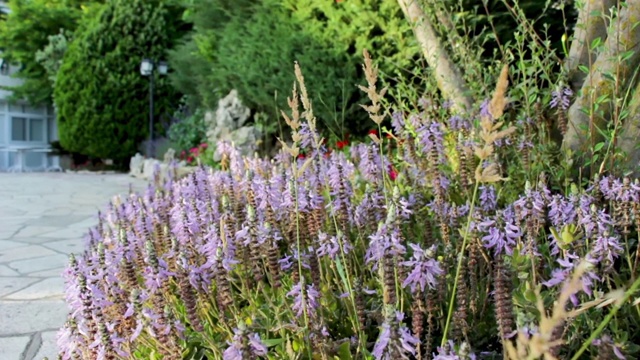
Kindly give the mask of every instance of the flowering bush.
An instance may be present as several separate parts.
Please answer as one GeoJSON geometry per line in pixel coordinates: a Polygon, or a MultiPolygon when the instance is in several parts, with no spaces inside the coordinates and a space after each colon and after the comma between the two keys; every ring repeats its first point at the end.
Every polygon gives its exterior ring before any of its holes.
{"type": "Polygon", "coordinates": [[[202,161],[201,157],[206,156],[208,147],[208,143],[203,143],[196,147],[192,147],[188,152],[183,150],[180,154],[179,159],[187,162],[187,164],[192,166],[199,165],[199,161],[202,161]]]}
{"type": "Polygon", "coordinates": [[[86,252],[72,259],[65,273],[69,319],[59,334],[60,358],[213,359],[464,359],[493,358],[530,359],[579,358],[586,352],[603,359],[634,357],[640,337],[640,307],[628,301],[640,285],[636,279],[640,258],[636,239],[640,223],[640,183],[606,176],[593,182],[588,189],[562,192],[541,175],[535,185],[503,178],[500,159],[510,152],[523,153],[516,139],[532,129],[529,121],[511,124],[500,121],[505,107],[507,68],[501,73],[493,98],[485,102],[474,119],[448,116],[446,122],[425,107],[410,114],[393,114],[391,139],[381,139],[383,115],[378,102],[385,93],[376,89],[376,70],[365,56],[368,87],[362,87],[373,103],[365,108],[378,128],[370,143],[352,144],[348,152],[328,152],[315,126],[315,120],[300,70],[296,67],[297,84],[289,100],[292,114],[284,116],[293,138],[274,159],[244,158],[228,143],[217,144],[222,160],[220,172],[201,168],[183,180],[171,179],[111,204],[88,235],[86,252]],[[394,152],[384,153],[385,142],[397,142],[394,152]],[[453,148],[445,143],[447,138],[460,139],[453,148]]]}

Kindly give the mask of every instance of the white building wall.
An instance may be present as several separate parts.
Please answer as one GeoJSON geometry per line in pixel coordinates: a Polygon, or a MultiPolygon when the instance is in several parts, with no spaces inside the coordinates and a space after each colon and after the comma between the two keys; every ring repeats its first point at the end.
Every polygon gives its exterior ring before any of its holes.
{"type": "MultiPolygon", "coordinates": [[[[9,102],[10,91],[0,89],[0,171],[5,171],[17,165],[17,149],[28,147],[32,149],[25,152],[23,164],[27,170],[39,170],[46,169],[57,164],[56,159],[51,159],[44,150],[50,148],[50,142],[58,139],[56,122],[53,110],[44,106],[32,106],[25,101],[9,102]],[[17,127],[14,125],[22,125],[17,127]]],[[[19,86],[23,81],[10,75],[17,73],[18,67],[10,66],[7,72],[0,72],[0,86],[19,86]]]]}
{"type": "MultiPolygon", "coordinates": [[[[57,127],[53,110],[44,106],[33,107],[25,101],[11,102],[7,101],[11,95],[9,90],[0,89],[0,171],[5,171],[17,165],[16,161],[18,148],[29,148],[24,154],[24,164],[27,170],[46,169],[57,164],[57,160],[47,155],[46,149],[50,148],[50,141],[58,140],[57,127]],[[16,124],[21,125],[16,128],[16,124]]],[[[24,81],[13,76],[19,69],[19,66],[12,65],[4,67],[0,66],[0,86],[14,87],[21,85],[24,81]]],[[[7,13],[8,7],[5,1],[0,0],[0,11],[7,13]]]]}

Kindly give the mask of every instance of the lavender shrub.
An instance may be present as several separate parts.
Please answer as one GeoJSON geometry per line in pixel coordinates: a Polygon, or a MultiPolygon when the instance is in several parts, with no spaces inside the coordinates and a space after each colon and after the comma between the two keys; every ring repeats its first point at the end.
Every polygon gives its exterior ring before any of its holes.
{"type": "MultiPolygon", "coordinates": [[[[291,140],[274,159],[244,157],[229,143],[218,144],[222,170],[200,168],[184,179],[158,179],[142,194],[131,194],[110,204],[96,228],[90,230],[85,254],[71,259],[65,273],[69,317],[58,337],[60,359],[365,359],[468,359],[525,356],[571,356],[607,315],[588,302],[601,304],[607,293],[629,285],[637,275],[640,256],[636,240],[640,223],[640,186],[637,181],[605,177],[586,190],[566,194],[550,189],[544,177],[533,187],[515,179],[505,182],[498,161],[510,151],[517,152],[517,143],[502,141],[521,131],[500,121],[505,104],[506,73],[500,77],[494,98],[485,102],[476,118],[466,119],[442,109],[445,117],[434,117],[431,108],[393,115],[391,141],[372,135],[372,141],[354,146],[350,155],[335,151],[326,156],[300,70],[296,67],[297,84],[289,100],[291,114],[283,114],[292,131],[291,140]],[[570,301],[562,310],[569,314],[548,325],[543,315],[552,298],[566,295],[570,301]],[[521,190],[520,196],[507,199],[502,191],[508,188],[521,190]],[[579,259],[585,259],[589,268],[575,275],[579,259]],[[383,151],[391,142],[398,146],[390,154],[383,151]],[[399,170],[396,178],[389,175],[390,165],[399,170]],[[529,339],[545,338],[534,347],[529,339]],[[581,288],[571,287],[576,277],[581,288]],[[453,147],[446,139],[458,139],[453,147]]],[[[639,338],[640,310],[637,304],[624,307],[630,321],[618,321],[588,346],[594,358],[604,351],[620,358],[633,355],[639,338]]],[[[364,107],[381,131],[383,118],[380,100],[385,94],[375,88],[377,73],[365,55],[366,91],[373,103],[364,107]]],[[[565,107],[565,98],[554,100],[554,106],[565,107]]]]}

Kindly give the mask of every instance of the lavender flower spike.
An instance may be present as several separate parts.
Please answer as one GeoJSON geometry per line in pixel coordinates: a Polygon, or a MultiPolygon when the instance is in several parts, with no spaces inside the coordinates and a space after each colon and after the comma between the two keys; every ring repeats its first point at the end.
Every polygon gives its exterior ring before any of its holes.
{"type": "Polygon", "coordinates": [[[413,269],[402,284],[403,287],[410,286],[412,294],[416,292],[416,288],[424,292],[427,285],[433,289],[435,286],[437,281],[437,277],[443,274],[443,270],[438,261],[433,258],[435,254],[435,245],[425,251],[415,244],[408,244],[413,250],[413,259],[411,260],[402,262],[401,265],[411,267],[413,269]]]}
{"type": "Polygon", "coordinates": [[[570,103],[570,98],[573,94],[573,92],[570,88],[566,87],[552,92],[552,99],[549,104],[550,108],[558,108],[562,110],[568,110],[570,103]]]}
{"type": "Polygon", "coordinates": [[[383,360],[410,359],[409,355],[415,355],[416,351],[416,346],[421,342],[418,338],[412,335],[408,328],[402,322],[404,318],[404,314],[400,312],[395,312],[395,316],[392,312],[389,320],[389,317],[383,324],[379,337],[374,346],[372,353],[376,360],[383,360]]]}
{"type": "Polygon", "coordinates": [[[258,334],[255,333],[251,334],[247,334],[246,330],[242,329],[235,329],[232,342],[228,342],[229,346],[223,353],[223,360],[241,360],[254,358],[257,356],[263,356],[267,354],[267,348],[261,340],[258,334]]]}

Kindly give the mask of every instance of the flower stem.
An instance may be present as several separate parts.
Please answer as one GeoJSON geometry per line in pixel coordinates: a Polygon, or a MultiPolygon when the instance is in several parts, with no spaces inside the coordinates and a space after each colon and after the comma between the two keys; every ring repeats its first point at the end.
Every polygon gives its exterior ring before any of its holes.
{"type": "Polygon", "coordinates": [[[476,197],[479,186],[479,181],[476,181],[474,188],[471,205],[470,205],[466,227],[466,230],[464,234],[462,245],[458,258],[457,266],[454,281],[451,298],[449,304],[445,326],[441,342],[441,346],[444,347],[446,343],[449,327],[453,313],[453,311],[456,294],[459,276],[461,271],[464,255],[465,248],[468,240],[472,217],[474,209],[476,197]]]}

